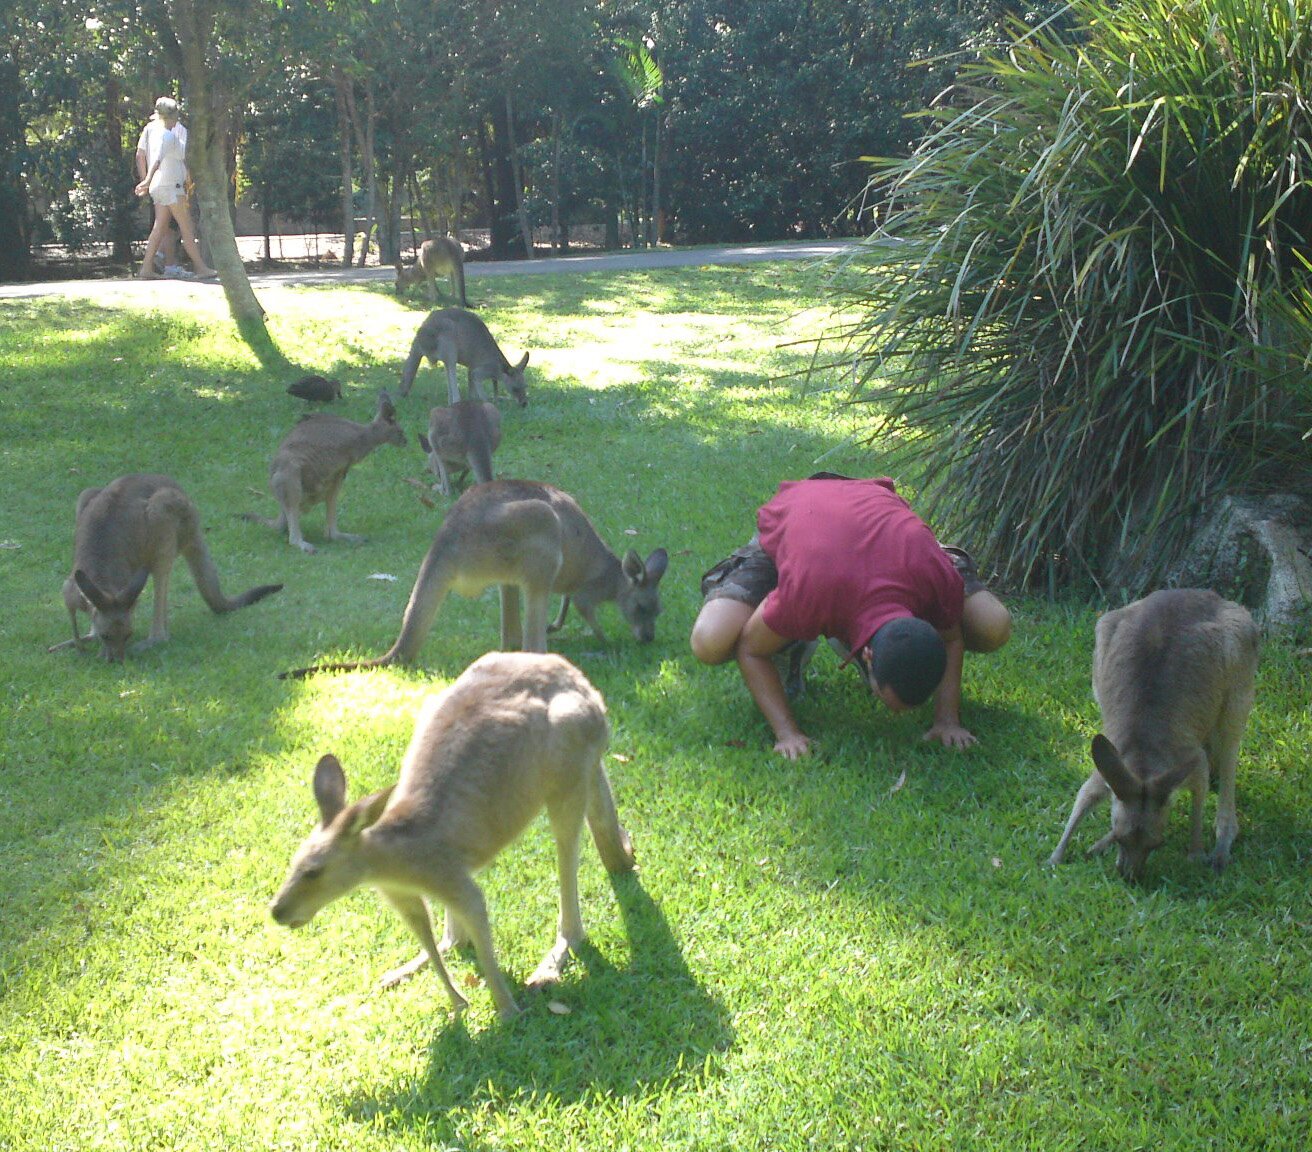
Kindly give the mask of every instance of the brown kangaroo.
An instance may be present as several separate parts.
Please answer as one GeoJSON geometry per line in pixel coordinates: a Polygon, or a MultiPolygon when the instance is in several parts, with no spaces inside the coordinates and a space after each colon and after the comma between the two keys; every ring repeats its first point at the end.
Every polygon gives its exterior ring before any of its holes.
{"type": "Polygon", "coordinates": [[[383,976],[383,986],[392,986],[431,962],[458,1014],[468,1003],[452,983],[440,953],[470,940],[503,1021],[519,1012],[496,960],[485,901],[472,875],[512,842],[545,806],[556,842],[560,903],[556,941],[527,982],[531,988],[559,981],[564,961],[584,938],[578,891],[579,840],[585,818],[605,867],[614,874],[634,867],[631,839],[618,821],[612,790],[601,761],[610,737],[603,698],[578,669],[559,656],[493,652],[472,663],[456,681],[424,705],[395,785],[348,805],[346,779],[338,759],[324,755],[315,769],[313,789],[322,820],[293,857],[288,877],[270,906],[275,922],[294,928],[307,924],[321,908],[360,885],[372,885],[396,910],[423,946],[419,957],[383,976]],[[445,929],[441,942],[435,942],[427,897],[445,906],[445,929]]]}
{"type": "Polygon", "coordinates": [[[281,678],[300,678],[317,672],[344,671],[414,662],[449,591],[473,598],[492,585],[501,585],[501,648],[545,652],[549,599],[553,592],[570,596],[599,641],[606,639],[594,616],[602,602],[615,601],[637,640],[647,643],[655,637],[655,621],[661,610],[658,586],[669,562],[665,549],[657,549],[644,561],[631,549],[621,561],[603,542],[572,496],[547,484],[519,480],[496,480],[470,488],[452,505],[424,559],[404,613],[400,635],[388,652],[373,660],[318,665],[281,673],[281,678]],[[527,604],[521,626],[520,589],[527,604]]]}
{"type": "Polygon", "coordinates": [[[281,442],[270,467],[270,487],[281,508],[279,517],[271,519],[248,513],[245,518],[281,531],[287,529],[290,543],[308,554],[317,550],[302,537],[300,514],[322,501],[326,506],[326,538],[359,543],[364,538],[339,531],[336,522],[337,499],[348,470],[382,443],[404,446],[406,436],[397,422],[394,406],[385,391],[380,394],[374,419],[367,425],[332,415],[316,414],[303,418],[281,442]]]}
{"type": "Polygon", "coordinates": [[[448,380],[448,401],[452,406],[461,400],[457,380],[457,365],[467,366],[469,400],[486,400],[479,383],[491,379],[495,396],[503,384],[521,407],[528,405],[524,374],[529,357],[527,351],[517,365],[510,365],[486,325],[476,314],[463,309],[450,308],[433,312],[423,321],[413,341],[409,356],[403,368],[400,395],[407,397],[424,356],[434,365],[440,360],[445,364],[448,380]]]}
{"type": "Polygon", "coordinates": [[[422,244],[415,264],[408,266],[396,265],[395,291],[399,297],[407,288],[421,281],[425,281],[431,301],[436,304],[438,298],[437,275],[444,274],[449,277],[452,292],[456,295],[462,308],[470,307],[466,298],[463,249],[458,241],[449,237],[440,237],[427,240],[422,244]]]}
{"type": "Polygon", "coordinates": [[[98,638],[105,660],[122,662],[132,633],[132,612],[148,579],[154,578],[154,612],[151,630],[142,648],[168,640],[168,590],[171,571],[179,554],[185,559],[204,601],[216,613],[226,613],[251,604],[282,589],[282,584],[260,585],[231,600],[222,593],[217,569],[206,544],[196,506],[173,479],[163,475],[128,474],[101,488],[87,488],[77,498],[74,568],[63,587],[63,597],[72,623],[73,639],[50,647],[52,651],[98,638]],[[92,625],[87,636],[79,636],[77,612],[88,612],[92,625]]]}
{"type": "Polygon", "coordinates": [[[499,445],[501,438],[501,419],[499,410],[492,403],[476,401],[462,401],[448,407],[431,408],[427,436],[420,434],[419,442],[438,481],[437,488],[448,498],[452,493],[452,481],[449,469],[458,470],[457,483],[462,485],[471,470],[477,484],[492,480],[492,454],[499,445]]]}
{"type": "Polygon", "coordinates": [[[1203,815],[1210,769],[1217,770],[1219,786],[1215,846],[1209,861],[1218,872],[1226,866],[1237,831],[1235,780],[1238,749],[1254,699],[1259,650],[1259,633],[1247,609],[1205,589],[1161,590],[1097,620],[1092,682],[1106,734],[1095,735],[1091,750],[1096,769],[1079,790],[1070,817],[1049,863],[1060,864],[1073,832],[1090,809],[1111,793],[1112,831],[1088,851],[1093,856],[1116,844],[1118,870],[1126,880],[1136,880],[1149,854],[1162,843],[1170,798],[1188,780],[1193,798],[1190,853],[1203,856],[1203,815]]]}

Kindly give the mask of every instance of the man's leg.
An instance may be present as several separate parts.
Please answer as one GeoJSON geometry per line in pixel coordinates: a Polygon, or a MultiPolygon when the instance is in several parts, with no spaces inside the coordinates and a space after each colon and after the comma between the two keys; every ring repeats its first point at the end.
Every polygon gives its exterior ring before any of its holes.
{"type": "Polygon", "coordinates": [[[965,600],[961,625],[962,634],[966,650],[977,653],[990,653],[1003,647],[1010,637],[1011,625],[1010,612],[997,596],[988,590],[979,575],[974,558],[965,549],[943,545],[943,550],[949,557],[963,579],[965,587],[965,600]]]}
{"type": "Polygon", "coordinates": [[[690,639],[692,650],[698,660],[709,665],[722,664],[734,658],[736,646],[743,627],[754,611],[754,606],[738,600],[723,597],[706,600],[695,622],[690,639]]]}

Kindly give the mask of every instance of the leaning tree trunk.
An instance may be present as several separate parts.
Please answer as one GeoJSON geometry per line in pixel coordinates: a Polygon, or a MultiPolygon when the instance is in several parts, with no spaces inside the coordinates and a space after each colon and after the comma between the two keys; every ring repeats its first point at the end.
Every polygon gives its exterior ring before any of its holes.
{"type": "Polygon", "coordinates": [[[190,103],[187,162],[199,202],[201,226],[232,315],[243,336],[262,358],[274,352],[264,321],[264,312],[255,296],[239,254],[227,194],[229,182],[226,161],[223,103],[208,58],[216,18],[212,5],[191,0],[168,0],[165,6],[170,20],[164,45],[177,64],[190,103]]]}
{"type": "Polygon", "coordinates": [[[334,68],[333,75],[338,117],[342,191],[341,207],[343,234],[343,248],[341,262],[342,268],[349,268],[353,263],[355,231],[355,221],[351,135],[351,120],[346,93],[346,86],[349,82],[339,68],[334,68]]]}

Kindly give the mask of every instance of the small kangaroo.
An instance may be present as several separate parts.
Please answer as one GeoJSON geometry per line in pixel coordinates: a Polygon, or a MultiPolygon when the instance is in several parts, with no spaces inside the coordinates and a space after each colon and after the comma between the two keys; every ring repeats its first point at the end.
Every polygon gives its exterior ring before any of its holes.
{"type": "Polygon", "coordinates": [[[1219,787],[1215,847],[1208,860],[1217,872],[1226,867],[1238,827],[1235,804],[1235,775],[1239,744],[1254,701],[1259,648],[1259,633],[1247,610],[1206,589],[1161,590],[1097,620],[1092,686],[1102,714],[1104,732],[1093,738],[1091,751],[1096,768],[1078,792],[1070,817],[1048,864],[1056,865],[1063,859],[1070,837],[1087,812],[1106,796],[1112,794],[1112,829],[1088,851],[1093,856],[1117,845],[1117,868],[1125,880],[1136,880],[1149,854],[1162,843],[1171,795],[1188,780],[1192,791],[1191,856],[1203,856],[1203,815],[1210,768],[1217,771],[1219,787]]]}
{"type": "Polygon", "coordinates": [[[163,475],[128,474],[101,488],[87,488],[77,500],[73,572],[63,585],[63,597],[72,623],[73,639],[50,647],[50,652],[98,638],[105,660],[122,662],[132,633],[132,613],[148,579],[154,579],[154,611],[151,631],[142,648],[168,640],[168,591],[171,572],[179,553],[186,561],[204,601],[216,613],[226,613],[247,606],[282,589],[282,584],[260,585],[233,599],[223,596],[216,567],[202,533],[198,509],[173,479],[163,475]],[[79,635],[77,612],[88,612],[92,626],[86,636],[79,635]]]}
{"type": "Polygon", "coordinates": [[[560,656],[493,652],[472,663],[459,678],[423,706],[396,784],[347,806],[345,774],[335,756],[324,755],[314,771],[313,789],[322,820],[293,857],[287,879],[270,906],[274,921],[294,929],[305,924],[324,906],[362,884],[372,885],[390,902],[423,946],[418,957],[381,978],[385,987],[401,982],[431,961],[457,1014],[468,1004],[453,985],[440,953],[471,940],[502,1021],[520,1012],[496,961],[485,901],[472,873],[489,863],[545,806],[556,842],[560,903],[556,941],[527,982],[530,988],[558,982],[566,958],[584,938],[577,885],[581,828],[586,819],[604,865],[611,873],[629,872],[635,864],[630,838],[618,821],[612,790],[601,761],[610,737],[603,699],[581,672],[560,656]],[[445,905],[445,929],[441,942],[435,942],[426,896],[445,905]]]}
{"type": "Polygon", "coordinates": [[[337,497],[349,469],[383,443],[405,446],[405,434],[397,422],[395,409],[385,390],[379,396],[375,417],[368,425],[331,415],[317,414],[304,417],[281,442],[270,466],[270,487],[281,508],[278,518],[265,518],[249,512],[244,518],[288,533],[290,543],[307,553],[314,553],[316,548],[302,537],[300,515],[322,501],[326,506],[326,538],[358,543],[363,537],[338,531],[336,520],[337,497]]]}
{"type": "Polygon", "coordinates": [[[614,599],[638,641],[651,642],[660,610],[659,584],[668,564],[666,549],[657,549],[644,561],[631,549],[621,561],[602,541],[573,497],[547,484],[518,480],[496,480],[470,488],[452,505],[424,559],[404,613],[400,635],[388,652],[374,660],[318,665],[282,673],[280,678],[300,678],[317,672],[344,671],[414,662],[449,591],[473,598],[495,583],[501,587],[501,648],[545,653],[549,599],[554,591],[571,597],[600,643],[606,639],[594,616],[597,605],[614,599]],[[522,588],[526,605],[521,627],[520,592],[522,588]]]}
{"type": "Polygon", "coordinates": [[[452,493],[452,483],[449,469],[461,470],[456,482],[462,485],[472,469],[477,484],[492,480],[492,454],[501,442],[501,419],[499,410],[492,403],[476,401],[462,401],[449,407],[435,407],[431,409],[427,436],[420,434],[419,442],[438,481],[437,488],[448,498],[452,493]]]}
{"type": "Polygon", "coordinates": [[[466,298],[463,249],[455,238],[443,237],[427,240],[422,244],[416,262],[409,266],[396,265],[395,291],[399,297],[408,287],[421,281],[426,281],[430,298],[435,304],[438,296],[437,275],[446,274],[449,278],[452,292],[456,295],[462,308],[470,307],[466,298]]]}
{"type": "Polygon", "coordinates": [[[460,400],[456,365],[467,366],[469,399],[486,400],[479,383],[484,380],[492,380],[494,396],[503,384],[521,408],[528,404],[524,374],[530,355],[526,352],[518,364],[511,366],[485,324],[476,314],[463,309],[449,308],[430,313],[418,330],[402,373],[400,396],[405,397],[409,393],[421,362],[425,355],[434,366],[439,360],[445,364],[448,380],[448,401],[453,406],[460,400]]]}

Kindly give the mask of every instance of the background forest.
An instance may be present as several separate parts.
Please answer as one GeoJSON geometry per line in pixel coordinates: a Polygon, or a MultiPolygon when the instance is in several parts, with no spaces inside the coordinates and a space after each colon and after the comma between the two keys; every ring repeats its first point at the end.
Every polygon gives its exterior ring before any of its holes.
{"type": "Polygon", "coordinates": [[[343,263],[360,259],[354,233],[374,222],[378,255],[390,263],[398,251],[403,214],[426,230],[488,228],[495,256],[521,255],[528,228],[547,228],[559,248],[584,224],[608,245],[777,239],[856,230],[865,156],[904,153],[919,130],[909,115],[942,91],[965,53],[1033,5],[900,0],[521,0],[329,0],[14,0],[0,9],[0,278],[26,276],[35,246],[52,242],[75,251],[106,244],[115,262],[126,263],[147,222],[132,194],[135,141],[159,94],[178,94],[189,126],[214,133],[234,175],[229,192],[308,231],[344,232],[343,263]],[[189,51],[206,60],[205,84],[189,82],[189,51]]]}

